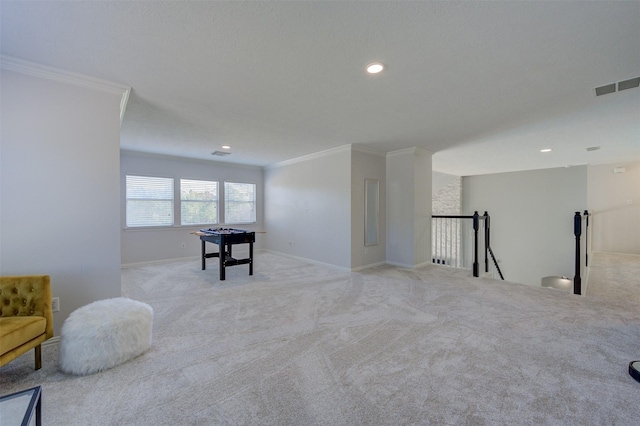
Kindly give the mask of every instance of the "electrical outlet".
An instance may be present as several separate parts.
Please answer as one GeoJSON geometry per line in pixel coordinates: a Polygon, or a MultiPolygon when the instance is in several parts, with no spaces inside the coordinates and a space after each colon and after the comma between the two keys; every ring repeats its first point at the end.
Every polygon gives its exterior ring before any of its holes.
{"type": "Polygon", "coordinates": [[[60,304],[59,297],[54,297],[53,296],[51,305],[53,313],[54,312],[58,312],[60,308],[60,304]]]}
{"type": "Polygon", "coordinates": [[[185,247],[185,243],[182,243],[181,245],[181,249],[182,247],[184,249],[185,247]]]}

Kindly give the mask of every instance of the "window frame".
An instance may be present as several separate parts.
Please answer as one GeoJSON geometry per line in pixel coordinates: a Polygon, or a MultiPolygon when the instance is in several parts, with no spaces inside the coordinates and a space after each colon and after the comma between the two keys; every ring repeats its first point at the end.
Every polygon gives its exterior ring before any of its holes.
{"type": "Polygon", "coordinates": [[[156,175],[152,176],[145,174],[126,173],[125,176],[125,192],[124,196],[125,200],[125,229],[133,229],[137,230],[142,229],[152,229],[167,228],[175,226],[175,180],[173,177],[161,176],[156,175]],[[131,216],[129,213],[129,202],[134,200],[143,201],[160,201],[165,202],[169,201],[171,204],[170,214],[171,218],[171,223],[167,223],[138,225],[129,225],[129,219],[131,216]],[[137,198],[129,196],[129,178],[143,178],[165,180],[171,183],[171,191],[170,189],[171,198],[137,198]]]}
{"type": "Polygon", "coordinates": [[[174,179],[178,181],[179,204],[177,207],[180,217],[180,224],[175,226],[188,227],[197,227],[205,225],[216,225],[220,224],[220,182],[216,180],[199,179],[180,177],[174,179]],[[183,223],[183,201],[189,203],[212,203],[215,205],[216,215],[213,222],[191,223],[187,224],[183,223]],[[182,197],[182,181],[201,182],[205,182],[215,184],[216,200],[184,200],[182,197]]]}
{"type": "Polygon", "coordinates": [[[258,197],[257,193],[258,187],[256,183],[248,182],[243,182],[229,181],[225,180],[223,183],[224,190],[223,195],[224,225],[249,225],[257,223],[257,211],[258,197]],[[228,209],[229,205],[228,198],[227,184],[246,185],[251,185],[253,188],[253,199],[250,203],[252,204],[253,208],[253,217],[251,221],[242,222],[236,221],[230,221],[228,218],[228,209]]]}

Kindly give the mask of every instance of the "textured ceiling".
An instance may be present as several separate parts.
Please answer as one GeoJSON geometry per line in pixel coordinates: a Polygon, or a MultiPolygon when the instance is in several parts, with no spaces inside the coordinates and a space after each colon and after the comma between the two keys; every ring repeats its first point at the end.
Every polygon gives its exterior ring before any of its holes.
{"type": "Polygon", "coordinates": [[[464,175],[576,165],[640,160],[640,88],[595,97],[594,87],[640,76],[640,1],[567,2],[403,2],[399,1],[231,2],[161,2],[157,1],[101,2],[21,2],[0,1],[2,54],[131,86],[132,91],[122,126],[121,145],[124,149],[263,166],[348,144],[356,144],[383,152],[418,146],[434,152],[434,170],[464,175]],[[388,67],[381,75],[366,75],[364,68],[370,61],[382,61],[388,67]],[[210,156],[224,144],[231,145],[232,155],[223,158],[210,156]],[[540,154],[540,148],[553,147],[552,153],[540,154]],[[590,146],[601,146],[601,150],[586,152],[590,146]]]}

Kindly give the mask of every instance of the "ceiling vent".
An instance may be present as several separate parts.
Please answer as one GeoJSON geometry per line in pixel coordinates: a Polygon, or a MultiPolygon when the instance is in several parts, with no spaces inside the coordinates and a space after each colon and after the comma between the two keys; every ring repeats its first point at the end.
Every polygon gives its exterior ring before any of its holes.
{"type": "Polygon", "coordinates": [[[595,88],[596,96],[599,96],[615,92],[616,90],[616,83],[612,83],[607,85],[595,88]]]}
{"type": "Polygon", "coordinates": [[[222,156],[220,157],[226,156],[232,154],[229,152],[219,151],[215,151],[211,153],[213,154],[211,155],[216,156],[222,156]]]}
{"type": "Polygon", "coordinates": [[[627,80],[618,82],[618,91],[639,87],[640,85],[640,77],[639,77],[627,80]]]}
{"type": "Polygon", "coordinates": [[[595,151],[600,149],[600,146],[592,146],[594,147],[589,147],[585,149],[588,151],[595,151]]]}
{"type": "MultiPolygon", "coordinates": [[[[640,86],[640,77],[634,78],[618,82],[617,85],[617,90],[620,91],[628,89],[635,88],[640,86]]],[[[596,96],[599,96],[615,92],[616,90],[616,83],[612,83],[606,85],[595,88],[596,96]]]]}

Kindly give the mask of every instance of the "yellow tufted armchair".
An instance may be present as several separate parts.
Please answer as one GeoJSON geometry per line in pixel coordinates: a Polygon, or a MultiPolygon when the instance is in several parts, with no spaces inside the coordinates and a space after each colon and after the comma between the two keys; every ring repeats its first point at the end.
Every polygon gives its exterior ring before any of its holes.
{"type": "Polygon", "coordinates": [[[35,275],[31,276],[10,276],[0,277],[0,367],[35,347],[35,370],[41,369],[41,343],[53,336],[53,313],[51,307],[52,296],[49,275],[35,275]]]}

